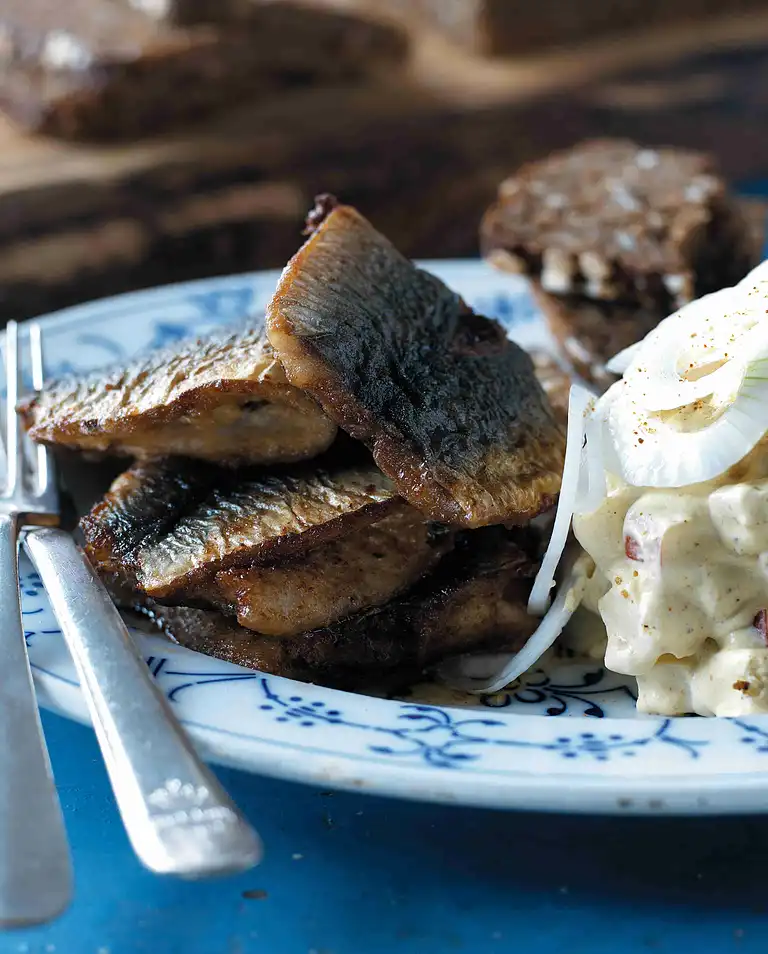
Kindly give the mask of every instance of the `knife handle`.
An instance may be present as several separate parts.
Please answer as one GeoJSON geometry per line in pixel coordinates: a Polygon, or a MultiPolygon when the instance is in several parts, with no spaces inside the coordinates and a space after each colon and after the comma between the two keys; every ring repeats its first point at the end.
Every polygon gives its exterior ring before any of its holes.
{"type": "Polygon", "coordinates": [[[111,598],[82,551],[68,533],[54,528],[38,528],[27,531],[23,543],[40,575],[74,661],[84,695],[127,834],[140,861],[153,872],[192,878],[244,871],[258,863],[262,852],[260,839],[235,806],[214,775],[199,759],[174,713],[153,680],[111,598]]]}

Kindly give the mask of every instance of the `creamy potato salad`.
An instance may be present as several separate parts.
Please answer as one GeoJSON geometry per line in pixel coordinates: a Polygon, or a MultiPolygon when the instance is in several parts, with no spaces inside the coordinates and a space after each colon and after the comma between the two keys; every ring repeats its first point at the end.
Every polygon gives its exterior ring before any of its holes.
{"type": "Polygon", "coordinates": [[[738,286],[699,300],[665,321],[641,343],[618,360],[625,365],[623,378],[585,411],[580,487],[576,488],[573,510],[573,534],[596,565],[583,601],[602,617],[607,632],[606,667],[638,678],[638,709],[651,713],[732,716],[768,711],[768,371],[768,273],[763,265],[738,286]]]}
{"type": "Polygon", "coordinates": [[[596,510],[574,516],[574,534],[597,565],[585,595],[585,605],[602,617],[608,635],[605,664],[613,671],[638,677],[638,708],[647,712],[674,714],[691,712],[723,716],[768,711],[768,656],[766,616],[768,609],[768,454],[762,446],[746,468],[735,468],[724,478],[672,490],[633,487],[613,478],[606,498],[596,510]]]}
{"type": "Polygon", "coordinates": [[[466,686],[478,691],[500,688],[532,667],[551,646],[578,605],[600,615],[607,631],[606,667],[638,678],[638,709],[649,713],[730,716],[768,712],[768,261],[738,284],[686,305],[608,365],[623,377],[599,398],[577,384],[570,389],[567,444],[561,491],[550,540],[530,595],[529,611],[544,618],[523,649],[513,657],[471,660],[460,669],[466,686]],[[568,545],[571,527],[580,548],[568,545]],[[560,582],[552,602],[556,574],[560,582]]]}

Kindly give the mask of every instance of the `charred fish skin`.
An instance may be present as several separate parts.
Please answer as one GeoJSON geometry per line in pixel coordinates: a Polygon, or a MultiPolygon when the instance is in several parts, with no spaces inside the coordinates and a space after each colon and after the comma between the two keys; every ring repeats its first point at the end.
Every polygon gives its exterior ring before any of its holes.
{"type": "Polygon", "coordinates": [[[286,656],[284,640],[260,636],[241,626],[233,619],[213,610],[182,606],[170,606],[158,603],[147,597],[133,598],[126,593],[110,589],[115,601],[122,609],[129,623],[134,623],[134,614],[146,624],[140,628],[162,631],[170,640],[191,650],[265,673],[278,674],[292,679],[306,680],[308,674],[305,667],[297,666],[286,656]]]}
{"type": "Polygon", "coordinates": [[[70,376],[47,385],[43,392],[22,406],[25,423],[33,440],[98,452],[148,457],[176,454],[219,462],[268,464],[312,458],[330,447],[337,430],[313,399],[290,385],[266,337],[263,318],[254,318],[235,327],[220,329],[204,338],[186,339],[166,348],[150,350],[136,357],[128,366],[117,365],[80,376],[70,376]]]}
{"type": "Polygon", "coordinates": [[[465,535],[464,543],[440,563],[435,571],[404,595],[379,608],[360,613],[325,628],[314,630],[293,638],[264,636],[242,627],[234,620],[217,611],[160,605],[148,599],[145,604],[156,621],[181,645],[252,669],[347,690],[359,690],[393,676],[404,685],[449,656],[476,651],[513,651],[521,647],[538,623],[526,613],[526,601],[537,565],[502,527],[465,535]]]}
{"type": "Polygon", "coordinates": [[[564,450],[564,431],[556,421],[526,352],[508,340],[500,325],[474,313],[444,283],[410,263],[353,208],[326,203],[323,215],[314,216],[311,235],[285,269],[267,311],[267,332],[291,383],[312,395],[339,426],[371,448],[376,463],[395,483],[399,493],[433,520],[470,527],[524,521],[551,506],[559,489],[564,450]]]}
{"type": "Polygon", "coordinates": [[[428,573],[453,546],[453,531],[429,523],[423,515],[392,494],[390,481],[371,465],[339,466],[329,471],[292,468],[280,474],[240,475],[186,459],[138,463],[116,479],[106,497],[81,521],[88,557],[124,604],[149,595],[161,602],[183,603],[200,608],[216,608],[238,617],[243,625],[266,635],[293,636],[383,603],[407,589],[428,573]]]}
{"type": "Polygon", "coordinates": [[[138,588],[137,571],[137,555],[140,549],[172,528],[186,510],[205,495],[215,483],[219,472],[215,467],[183,458],[169,458],[161,460],[138,461],[115,479],[105,496],[79,522],[84,539],[86,556],[102,576],[116,579],[131,591],[138,588]]]}

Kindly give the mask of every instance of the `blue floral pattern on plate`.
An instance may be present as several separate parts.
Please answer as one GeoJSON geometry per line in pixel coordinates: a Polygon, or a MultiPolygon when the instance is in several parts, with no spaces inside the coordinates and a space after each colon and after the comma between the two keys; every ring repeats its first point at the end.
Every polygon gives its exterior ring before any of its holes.
{"type": "MultiPolygon", "coordinates": [[[[593,663],[559,660],[528,675],[524,683],[465,707],[358,696],[257,673],[191,652],[152,635],[136,633],[152,673],[195,737],[215,761],[319,784],[344,786],[408,797],[470,804],[586,811],[756,811],[768,809],[768,719],[732,720],[642,718],[634,710],[634,686],[593,663]]],[[[158,347],[265,308],[279,274],[273,271],[166,287],[72,308],[44,320],[49,375],[85,370],[127,357],[148,345],[158,347]]],[[[21,579],[23,610],[30,656],[43,703],[82,721],[86,716],[75,673],[38,577],[25,562],[21,579]]],[[[521,279],[498,274],[477,261],[426,263],[479,310],[496,317],[523,346],[548,347],[550,339],[521,279]]]]}

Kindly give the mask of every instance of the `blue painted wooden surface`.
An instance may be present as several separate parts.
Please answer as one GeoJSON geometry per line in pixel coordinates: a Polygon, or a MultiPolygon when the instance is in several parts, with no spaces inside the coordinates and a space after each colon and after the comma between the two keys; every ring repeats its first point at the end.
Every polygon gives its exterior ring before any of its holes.
{"type": "Polygon", "coordinates": [[[74,852],[78,895],[72,908],[59,922],[44,928],[0,935],[0,954],[383,954],[499,954],[522,950],[544,954],[675,954],[764,954],[768,947],[768,882],[764,875],[768,846],[768,819],[599,819],[497,813],[413,804],[319,790],[222,770],[222,781],[260,829],[268,848],[264,865],[245,876],[195,885],[157,878],[143,871],[132,855],[118,820],[92,732],[49,714],[44,719],[74,852]]]}

